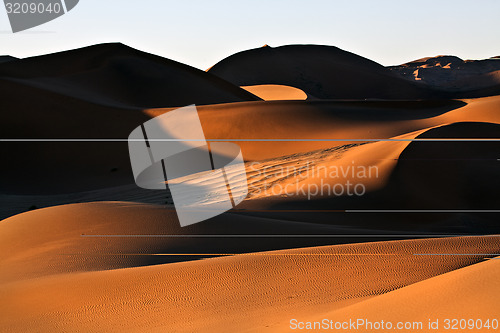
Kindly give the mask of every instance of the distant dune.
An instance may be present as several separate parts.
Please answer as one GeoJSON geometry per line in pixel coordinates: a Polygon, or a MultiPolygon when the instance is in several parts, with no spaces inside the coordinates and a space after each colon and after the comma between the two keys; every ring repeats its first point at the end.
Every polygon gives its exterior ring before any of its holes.
{"type": "MultiPolygon", "coordinates": [[[[122,44],[102,44],[81,49],[7,62],[0,64],[0,88],[2,92],[0,103],[0,138],[28,138],[118,139],[127,138],[130,132],[149,118],[141,112],[146,107],[165,107],[246,101],[256,101],[261,99],[244,90],[210,74],[176,62],[135,50],[122,44]]],[[[85,190],[105,187],[132,183],[127,143],[39,143],[29,144],[9,143],[0,145],[0,154],[11,157],[0,168],[4,174],[29,174],[33,182],[21,182],[13,177],[0,184],[0,192],[9,191],[13,193],[56,193],[85,190]]]]}
{"type": "Polygon", "coordinates": [[[245,254],[180,263],[156,265],[162,259],[161,243],[166,248],[176,243],[185,247],[168,253],[194,253],[204,248],[191,239],[188,243],[171,239],[92,239],[79,237],[83,234],[141,233],[145,231],[168,232],[159,221],[143,214],[145,206],[129,205],[120,210],[117,203],[97,205],[72,205],[33,212],[0,222],[0,268],[0,330],[7,331],[137,332],[163,331],[188,332],[274,332],[289,331],[289,322],[293,317],[300,320],[315,319],[320,315],[344,318],[333,311],[351,315],[364,314],[376,316],[385,308],[390,319],[413,314],[419,317],[435,306],[445,310],[437,315],[457,316],[463,313],[474,315],[492,314],[499,291],[494,282],[499,263],[495,261],[481,263],[487,256],[480,253],[498,253],[500,246],[496,237],[467,237],[381,242],[295,249],[245,254]],[[457,256],[434,256],[427,253],[464,253],[457,256]],[[446,308],[444,301],[453,299],[453,294],[460,300],[446,308]],[[466,300],[472,307],[464,311],[458,306],[466,300]],[[403,306],[408,299],[414,299],[414,303],[403,306]],[[121,269],[113,269],[113,263],[119,263],[121,269]],[[155,254],[158,259],[151,259],[148,253],[155,254]]]}
{"type": "MultiPolygon", "coordinates": [[[[257,100],[258,98],[244,90],[207,73],[177,62],[142,52],[121,44],[101,44],[80,49],[4,63],[0,67],[0,82],[3,90],[13,84],[17,85],[15,89],[20,93],[23,86],[28,90],[32,88],[82,100],[95,104],[124,108],[138,108],[196,105],[257,100]]],[[[33,98],[31,108],[47,107],[33,98]]],[[[2,104],[8,103],[17,96],[7,95],[2,104]]]]}
{"type": "Polygon", "coordinates": [[[496,95],[500,94],[500,62],[494,58],[483,60],[463,60],[455,56],[437,56],[420,59],[398,66],[389,67],[390,70],[401,75],[406,78],[420,82],[433,87],[449,91],[451,97],[456,97],[466,98],[496,95]]]}
{"type": "Polygon", "coordinates": [[[0,57],[0,175],[0,332],[256,332],[291,332],[291,319],[307,322],[356,319],[424,322],[422,329],[400,332],[429,332],[428,320],[451,318],[493,319],[499,312],[497,277],[500,269],[499,214],[500,60],[466,61],[452,55],[427,58],[389,68],[335,47],[308,45],[258,48],[231,55],[205,72],[119,44],[104,44],[27,59],[0,57]],[[195,103],[207,141],[231,141],[240,146],[246,169],[226,167],[223,181],[213,173],[201,182],[211,185],[210,195],[200,194],[198,174],[168,180],[167,185],[181,182],[190,189],[184,195],[201,205],[226,199],[230,179],[232,194],[249,193],[241,205],[209,220],[181,229],[171,192],[138,188],[132,175],[127,139],[131,131],[149,119],[195,103]],[[362,185],[363,194],[345,191],[347,185],[362,185]]]}
{"type": "Polygon", "coordinates": [[[0,56],[0,63],[8,62],[12,61],[17,60],[17,58],[10,56],[0,56]]]}
{"type": "Polygon", "coordinates": [[[238,53],[221,61],[207,71],[239,86],[270,84],[286,85],[298,88],[309,94],[318,98],[329,99],[367,99],[371,98],[386,99],[417,99],[435,96],[436,92],[404,79],[377,63],[349,52],[344,51],[336,47],[312,45],[291,45],[274,48],[267,46],[238,53]]]}

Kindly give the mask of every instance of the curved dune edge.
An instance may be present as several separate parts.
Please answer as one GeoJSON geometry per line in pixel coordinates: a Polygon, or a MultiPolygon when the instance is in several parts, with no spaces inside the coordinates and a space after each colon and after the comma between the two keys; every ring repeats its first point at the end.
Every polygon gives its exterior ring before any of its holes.
{"type": "MultiPolygon", "coordinates": [[[[387,186],[396,166],[401,164],[401,154],[416,146],[422,148],[422,143],[408,140],[439,137],[448,138],[460,138],[471,134],[470,126],[474,137],[480,137],[488,132],[483,128],[499,126],[491,123],[475,122],[457,122],[455,123],[435,126],[391,138],[398,141],[383,141],[366,144],[356,144],[280,157],[262,161],[255,161],[246,163],[246,178],[239,170],[229,169],[226,172],[238,189],[243,189],[248,184],[249,194],[246,201],[273,197],[300,200],[308,200],[307,194],[301,193],[300,189],[306,187],[316,189],[328,184],[332,188],[337,184],[362,184],[365,190],[369,192],[380,190],[387,186]]],[[[434,145],[423,143],[429,155],[438,160],[438,155],[445,153],[447,148],[452,150],[457,148],[457,143],[434,145]]],[[[411,165],[419,163],[410,156],[406,165],[408,176],[403,179],[410,179],[418,175],[418,171],[411,165]]],[[[214,195],[210,200],[217,200],[217,193],[224,193],[225,183],[214,178],[214,195]]],[[[182,179],[187,184],[193,184],[193,189],[191,195],[196,196],[196,174],[182,179]]],[[[314,196],[315,199],[331,197],[331,193],[325,192],[314,196]]],[[[446,167],[452,168],[462,162],[449,161],[446,167]]],[[[482,174],[481,165],[476,162],[474,166],[479,171],[474,174],[482,174]]],[[[499,146],[493,143],[488,148],[494,150],[499,146]]],[[[466,143],[460,146],[461,150],[470,145],[466,143]]],[[[456,152],[456,158],[460,158],[460,152],[456,152]]],[[[434,173],[440,173],[438,168],[434,173]]]]}
{"type": "MultiPolygon", "coordinates": [[[[203,106],[197,107],[206,138],[211,139],[295,139],[299,141],[283,142],[269,142],[241,141],[236,143],[241,147],[245,160],[260,160],[354,143],[351,139],[380,139],[393,138],[411,133],[457,122],[483,122],[500,123],[500,115],[498,111],[500,104],[500,96],[470,99],[462,101],[356,101],[291,101],[245,102],[203,106]],[[345,139],[345,141],[300,141],[301,139],[345,139]]],[[[173,109],[145,109],[144,114],[150,117],[156,117],[173,109]]]]}
{"type": "Polygon", "coordinates": [[[240,88],[244,89],[249,92],[256,96],[261,98],[266,101],[279,100],[305,100],[309,97],[303,90],[291,86],[281,85],[275,85],[267,84],[265,85],[241,86],[240,88]]]}
{"type": "MultiPolygon", "coordinates": [[[[408,141],[383,141],[366,144],[354,141],[338,142],[327,141],[319,142],[283,142],[236,142],[241,146],[245,157],[263,156],[254,148],[259,147],[268,154],[275,147],[283,154],[288,146],[295,150],[293,155],[275,157],[267,160],[259,160],[248,163],[246,170],[250,192],[249,199],[265,199],[271,197],[292,197],[296,200],[304,199],[300,190],[307,186],[320,189],[324,184],[332,186],[349,182],[353,184],[362,184],[368,192],[380,190],[387,186],[394,169],[398,165],[401,153],[407,149],[421,143],[408,141]],[[350,172],[343,176],[341,171],[363,168],[368,171],[372,166],[374,174],[362,179],[354,177],[350,172]],[[306,147],[328,146],[328,148],[300,153],[296,151],[306,147]],[[341,170],[336,178],[327,174],[333,170],[341,170]],[[347,144],[339,147],[341,143],[347,144]]],[[[315,119],[325,119],[325,104],[303,103],[287,103],[287,117],[294,119],[293,124],[318,129],[313,135],[319,138],[389,138],[395,140],[414,140],[427,133],[434,133],[458,123],[479,123],[500,124],[500,117],[497,112],[500,100],[497,96],[475,100],[468,100],[466,105],[422,119],[415,119],[415,115],[400,106],[396,108],[397,112],[408,112],[407,116],[413,119],[403,119],[389,123],[372,121],[366,108],[350,105],[351,113],[364,113],[363,121],[352,122],[340,105],[336,106],[333,117],[323,122],[316,122],[306,119],[311,113],[299,108],[308,105],[313,113],[320,113],[323,117],[311,117],[315,119]]],[[[222,114],[228,117],[242,117],[245,113],[252,122],[251,108],[265,119],[271,119],[276,125],[271,135],[281,136],[278,122],[280,102],[263,107],[269,112],[265,113],[246,105],[232,108],[214,106],[200,107],[200,115],[206,126],[208,136],[212,133],[219,133],[223,131],[215,120],[222,114]]],[[[312,131],[298,129],[294,135],[310,138],[312,131]]],[[[450,134],[450,138],[461,137],[461,131],[454,130],[450,134]]],[[[229,175],[235,179],[245,179],[229,171],[229,175]]],[[[328,197],[330,193],[315,196],[315,198],[328,197]]],[[[482,132],[476,131],[479,138],[482,132]]],[[[224,133],[233,130],[227,128],[224,133]]],[[[254,130],[249,136],[256,134],[254,130]]],[[[250,126],[255,129],[260,126],[250,126]]],[[[432,151],[439,152],[439,148],[432,151]]]]}
{"type": "MultiPolygon", "coordinates": [[[[292,139],[316,141],[243,141],[237,142],[241,148],[243,156],[247,161],[257,161],[356,143],[348,139],[365,139],[392,138],[417,131],[455,122],[483,122],[500,123],[499,96],[462,101],[343,101],[293,101],[247,102],[200,106],[198,111],[207,139],[292,139]],[[323,139],[346,140],[342,141],[322,141],[323,139]]],[[[96,190],[96,184],[101,188],[119,186],[132,183],[127,145],[103,142],[101,150],[96,151],[93,144],[33,143],[32,151],[28,155],[14,143],[8,143],[12,162],[1,167],[3,173],[11,175],[4,180],[2,187],[3,193],[20,194],[52,194],[96,190]],[[31,178],[30,182],[18,182],[28,171],[31,178]],[[38,168],[27,168],[35,157],[38,168]]],[[[123,112],[119,110],[96,109],[88,111],[83,104],[69,113],[54,109],[42,120],[34,108],[26,108],[23,113],[6,113],[2,119],[7,123],[18,124],[4,129],[4,136],[42,137],[49,132],[60,138],[85,137],[90,125],[96,137],[125,138],[136,127],[151,117],[167,112],[172,109],[150,109],[143,112],[123,112]],[[22,129],[14,134],[12,128],[22,129]],[[31,123],[26,123],[26,119],[31,119],[31,123]]]]}
{"type": "MultiPolygon", "coordinates": [[[[45,267],[45,276],[27,272],[0,284],[0,330],[19,332],[40,331],[105,332],[173,332],[233,332],[237,331],[274,332],[293,317],[311,318],[320,313],[326,313],[422,281],[483,261],[484,256],[475,253],[498,253],[500,246],[496,237],[459,237],[453,238],[412,240],[328,246],[264,252],[169,264],[99,271],[59,273],[50,264],[45,267]],[[416,254],[458,252],[472,254],[461,256],[429,256],[416,254]]],[[[24,267],[34,263],[29,259],[35,254],[39,255],[38,261],[54,262],[65,259],[69,249],[54,252],[46,251],[52,246],[59,246],[73,237],[78,238],[82,230],[74,230],[69,217],[57,219],[61,210],[56,207],[24,214],[33,223],[46,224],[45,229],[36,230],[37,240],[57,235],[48,241],[33,245],[28,239],[26,244],[20,243],[12,257],[0,259],[1,272],[10,271],[14,262],[24,267]],[[51,210],[54,214],[50,220],[51,210]]],[[[138,228],[146,228],[159,222],[149,217],[139,222],[133,212],[137,208],[142,216],[145,212],[135,203],[125,212],[100,210],[86,204],[65,206],[89,222],[88,232],[114,232],[121,227],[139,224],[138,228]],[[103,213],[101,220],[96,224],[90,223],[103,213]]],[[[9,224],[12,233],[25,234],[29,221],[9,219],[1,222],[9,224]]],[[[72,251],[78,250],[81,258],[93,251],[92,244],[76,241],[72,251]]],[[[127,244],[118,242],[115,249],[126,248],[127,244]]],[[[106,251],[102,250],[100,259],[104,260],[106,251]]]]}
{"type": "MultiPolygon", "coordinates": [[[[443,331],[446,324],[446,319],[470,319],[486,321],[487,320],[498,319],[498,299],[500,295],[500,288],[497,280],[500,273],[500,260],[491,260],[466,267],[393,291],[336,311],[327,313],[320,317],[308,318],[304,321],[320,321],[326,318],[341,320],[362,318],[367,321],[376,322],[383,320],[387,323],[410,322],[422,323],[422,329],[402,329],[397,332],[430,332],[443,331]],[[429,321],[434,322],[438,321],[440,330],[429,329],[429,321]]],[[[275,332],[289,332],[288,322],[275,332]]],[[[367,327],[362,325],[358,332],[373,332],[367,327]]],[[[472,329],[465,330],[469,332],[483,332],[487,329],[472,329]]],[[[388,328],[376,331],[387,332],[392,331],[388,328]]]]}
{"type": "Polygon", "coordinates": [[[259,100],[248,92],[213,75],[184,64],[137,50],[120,43],[105,43],[57,53],[22,59],[2,64],[2,78],[0,86],[14,93],[5,96],[8,103],[19,103],[19,96],[25,95],[34,90],[37,96],[24,102],[32,108],[49,110],[56,104],[53,100],[43,101],[49,96],[58,99],[70,98],[87,104],[86,108],[91,109],[93,104],[115,108],[138,110],[145,107],[178,106],[188,105],[192,103],[203,104],[259,100]]]}

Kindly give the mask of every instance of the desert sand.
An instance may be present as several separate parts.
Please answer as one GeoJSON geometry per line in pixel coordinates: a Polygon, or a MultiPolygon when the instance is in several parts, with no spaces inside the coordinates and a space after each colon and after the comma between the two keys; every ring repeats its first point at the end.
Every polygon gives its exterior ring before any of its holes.
{"type": "Polygon", "coordinates": [[[308,95],[300,89],[293,87],[281,85],[255,85],[251,86],[242,86],[242,88],[259,97],[266,101],[277,100],[304,100],[308,99],[308,95]]]}
{"type": "MultiPolygon", "coordinates": [[[[423,322],[422,332],[437,332],[428,328],[428,320],[462,319],[493,319],[500,313],[498,276],[500,267],[498,168],[500,130],[498,60],[467,61],[451,56],[424,59],[389,68],[335,47],[306,45],[258,48],[232,55],[205,71],[117,44],[106,44],[27,59],[1,57],[0,142],[0,332],[291,332],[290,321],[311,322],[357,319],[423,322]],[[193,226],[180,228],[170,192],[139,189],[133,181],[126,139],[132,130],[147,120],[188,104],[196,104],[207,141],[229,141],[238,144],[245,160],[245,174],[227,169],[227,177],[238,182],[237,190],[248,186],[248,197],[235,209],[193,226]],[[366,193],[360,196],[299,192],[302,187],[334,186],[348,182],[362,184],[366,193]],[[356,173],[323,174],[317,170],[345,170],[355,166],[374,171],[368,178],[356,173]],[[11,142],[3,139],[38,139],[42,141],[11,142]],[[93,139],[77,143],[67,139],[93,139]],[[274,190],[287,188],[292,194],[274,190]]],[[[189,195],[200,202],[216,200],[227,184],[215,179],[210,197],[198,196],[195,174],[181,180],[193,186],[189,195]]]]}
{"type": "MultiPolygon", "coordinates": [[[[482,316],[495,315],[491,308],[499,291],[493,278],[498,270],[498,263],[494,260],[485,263],[484,259],[492,256],[474,253],[498,253],[500,246],[497,237],[467,237],[368,243],[249,253],[188,262],[152,265],[150,257],[179,251],[172,251],[169,238],[158,242],[145,239],[85,238],[80,235],[149,232],[156,230],[158,234],[171,232],[176,221],[151,218],[148,212],[159,208],[119,203],[100,203],[56,207],[23,214],[1,222],[1,307],[3,315],[0,322],[3,331],[58,330],[82,331],[174,331],[179,332],[286,331],[291,318],[313,318],[322,313],[328,317],[333,310],[337,319],[364,313],[358,307],[372,316],[383,313],[385,318],[411,317],[412,311],[423,317],[422,306],[429,297],[438,307],[444,307],[446,300],[439,296],[453,297],[455,290],[470,304],[483,304],[467,312],[471,314],[475,311],[482,316]],[[395,305],[406,300],[407,294],[418,301],[409,308],[395,305]],[[425,253],[468,253],[462,256],[426,256],[425,253]],[[382,307],[401,310],[384,314],[382,307]],[[472,285],[470,280],[486,282],[472,285]],[[162,242],[163,248],[153,247],[162,242]],[[379,301],[382,305],[368,306],[379,301]],[[116,209],[120,204],[126,209],[116,209]]],[[[202,253],[212,249],[200,246],[191,240],[183,246],[202,253]]],[[[443,316],[461,315],[459,303],[443,312],[443,316]]]]}

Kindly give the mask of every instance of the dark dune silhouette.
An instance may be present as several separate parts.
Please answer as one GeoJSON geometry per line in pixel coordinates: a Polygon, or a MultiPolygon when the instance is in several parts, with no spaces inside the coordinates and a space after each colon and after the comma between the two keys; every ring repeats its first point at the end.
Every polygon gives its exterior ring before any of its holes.
{"type": "Polygon", "coordinates": [[[0,56],[0,63],[10,62],[16,60],[17,60],[17,58],[10,56],[0,56]]]}
{"type": "Polygon", "coordinates": [[[11,82],[85,100],[91,103],[125,108],[130,107],[140,108],[211,104],[243,101],[260,100],[256,96],[217,77],[189,66],[167,59],[139,51],[119,43],[90,46],[79,49],[4,63],[0,65],[0,78],[6,84],[11,82]]]}
{"type": "Polygon", "coordinates": [[[332,46],[306,45],[288,45],[290,46],[272,47],[266,46],[237,53],[221,61],[207,71],[237,85],[242,86],[269,84],[276,84],[292,86],[303,90],[308,94],[318,98],[329,99],[418,99],[435,96],[437,93],[423,86],[408,81],[393,73],[382,65],[357,55],[332,46]]]}

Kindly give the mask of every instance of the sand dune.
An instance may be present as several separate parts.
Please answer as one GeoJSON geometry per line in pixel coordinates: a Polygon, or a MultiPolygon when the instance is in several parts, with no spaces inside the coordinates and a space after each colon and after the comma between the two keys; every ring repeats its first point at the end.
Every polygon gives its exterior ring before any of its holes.
{"type": "MultiPolygon", "coordinates": [[[[361,101],[357,102],[323,101],[273,101],[271,102],[253,102],[205,106],[199,106],[198,111],[207,139],[267,139],[271,140],[294,139],[300,141],[284,142],[239,142],[246,160],[257,160],[342,145],[357,142],[348,139],[370,139],[389,138],[431,126],[440,124],[438,116],[465,105],[462,101],[361,101]],[[302,141],[301,140],[344,139],[340,141],[318,141],[314,142],[302,141]]],[[[145,111],[151,117],[165,113],[171,109],[154,109],[145,111]]]]}
{"type": "MultiPolygon", "coordinates": [[[[495,210],[499,203],[496,189],[500,184],[497,179],[497,153],[500,147],[498,142],[455,141],[455,140],[500,138],[500,125],[480,122],[460,122],[426,129],[391,138],[395,141],[354,144],[258,161],[248,162],[244,178],[236,172],[227,171],[227,176],[235,182],[242,181],[249,185],[248,199],[239,206],[250,211],[264,208],[277,211],[272,215],[277,218],[320,223],[324,223],[377,230],[416,230],[431,232],[445,232],[450,230],[461,233],[494,233],[499,231],[495,213],[489,214],[459,211],[465,210],[495,210]],[[445,214],[380,214],[375,211],[403,209],[423,211],[448,209],[458,211],[445,214]],[[343,211],[374,209],[373,214],[363,213],[363,220],[356,214],[337,214],[330,220],[331,210],[343,211]],[[409,140],[447,139],[452,141],[410,141],[409,140]],[[354,195],[358,186],[364,192],[362,196],[354,195]],[[309,210],[318,210],[313,215],[309,210]]],[[[196,177],[183,179],[184,184],[193,184],[193,190],[190,196],[197,199],[196,177]]],[[[217,189],[224,189],[224,182],[215,187],[211,200],[217,200],[217,189]]],[[[199,196],[199,202],[203,203],[205,199],[199,196]]]]}
{"type": "MultiPolygon", "coordinates": [[[[500,118],[496,111],[500,101],[498,96],[484,99],[461,101],[348,101],[289,101],[253,102],[206,106],[200,106],[198,110],[207,139],[274,139],[278,140],[287,139],[300,140],[293,142],[239,142],[246,160],[258,160],[359,142],[348,139],[386,139],[420,130],[455,122],[474,121],[482,121],[500,123],[500,118]],[[304,140],[332,139],[345,141],[327,141],[315,142],[299,141],[304,140]]],[[[156,109],[145,111],[151,117],[165,113],[171,109],[156,109]]]]}
{"type": "MultiPolygon", "coordinates": [[[[239,145],[246,163],[246,172],[227,167],[225,177],[238,185],[230,189],[236,193],[248,186],[248,198],[235,209],[198,224],[180,228],[170,192],[139,189],[133,179],[126,142],[0,142],[0,220],[0,246],[0,332],[290,332],[290,319],[305,321],[363,319],[424,322],[451,317],[493,318],[498,312],[499,234],[498,158],[500,131],[500,96],[469,98],[499,94],[499,60],[467,61],[444,55],[389,68],[335,47],[298,45],[250,50],[226,58],[206,72],[117,44],[106,44],[29,59],[0,58],[0,137],[20,139],[126,139],[132,130],[149,119],[187,104],[196,104],[206,139],[232,141],[239,145]],[[330,186],[362,183],[365,194],[312,193],[311,187],[330,186]]],[[[226,180],[210,179],[211,195],[200,195],[196,175],[168,181],[193,185],[187,195],[201,203],[214,202],[227,190],[226,180]]]]}
{"type": "MultiPolygon", "coordinates": [[[[0,152],[2,156],[10,156],[5,162],[0,164],[0,169],[3,175],[10,175],[3,178],[0,187],[0,192],[5,193],[34,194],[47,193],[65,193],[125,184],[133,182],[131,175],[127,144],[119,143],[32,142],[28,144],[20,142],[1,143],[0,152]],[[24,181],[28,176],[30,181],[24,181]]],[[[133,129],[150,118],[138,110],[124,110],[116,108],[109,108],[34,88],[20,86],[16,84],[3,85],[0,79],[0,86],[6,97],[1,102],[0,123],[2,138],[27,139],[103,139],[126,138],[133,129]],[[29,95],[31,99],[19,98],[19,90],[29,95]]]]}
{"type": "MultiPolygon", "coordinates": [[[[183,106],[189,104],[203,104],[258,100],[259,98],[210,74],[176,62],[141,52],[120,44],[102,44],[81,49],[7,62],[0,65],[0,88],[3,93],[0,103],[1,138],[44,139],[126,139],[131,131],[150,118],[142,113],[142,107],[163,106],[183,106]]],[[[0,166],[2,174],[11,176],[1,180],[0,192],[24,194],[57,193],[77,192],[133,183],[126,143],[37,143],[1,143],[0,154],[11,157],[0,166]],[[31,182],[19,181],[30,175],[31,182]]]]}
{"type": "MultiPolygon", "coordinates": [[[[144,213],[142,206],[132,205],[121,210],[73,205],[38,211],[0,222],[2,239],[18,240],[14,250],[9,243],[2,242],[2,282],[0,286],[1,331],[71,331],[78,332],[101,331],[126,331],[227,332],[241,331],[274,332],[286,328],[291,318],[314,318],[320,313],[327,313],[369,299],[378,300],[377,294],[392,297],[391,291],[422,281],[430,280],[430,287],[434,284],[433,277],[456,270],[482,261],[485,256],[473,253],[497,253],[500,249],[497,237],[468,237],[369,243],[298,249],[248,254],[172,264],[127,268],[136,265],[125,252],[136,250],[131,247],[133,243],[112,239],[106,247],[96,248],[84,240],[76,241],[83,228],[89,232],[115,232],[124,228],[130,231],[159,227],[156,221],[146,216],[140,224],[134,215],[144,213]],[[112,268],[108,254],[115,251],[123,251],[122,269],[106,270],[112,268]],[[80,218],[94,224],[70,223],[66,214],[71,212],[80,218]],[[471,253],[459,256],[427,256],[417,253],[471,253]],[[35,224],[40,225],[37,229],[27,232],[35,224]],[[62,261],[66,261],[65,272],[61,268],[62,261]],[[40,258],[50,263],[44,266],[40,258]],[[74,270],[74,263],[81,264],[74,270]]],[[[396,297],[395,303],[404,297],[396,297]]]]}
{"type": "Polygon", "coordinates": [[[0,63],[8,62],[12,61],[17,60],[17,58],[10,56],[0,56],[0,63]]]}
{"type": "MultiPolygon", "coordinates": [[[[316,156],[331,155],[327,160],[347,165],[353,161],[367,166],[379,165],[381,177],[375,181],[373,189],[384,186],[397,158],[409,142],[380,142],[358,147],[351,147],[348,154],[339,162],[332,148],[364,142],[348,140],[398,138],[414,139],[422,131],[457,122],[483,122],[500,123],[497,110],[500,104],[498,97],[463,101],[379,102],[287,101],[237,103],[198,107],[207,139],[276,139],[276,142],[236,142],[241,146],[245,160],[280,165],[280,157],[302,153],[305,157],[296,157],[304,163],[315,159],[314,154],[308,157],[309,153],[318,151],[316,156]],[[294,138],[305,141],[278,141],[292,138],[290,132],[294,138]],[[342,141],[306,141],[311,140],[333,139],[342,141]],[[278,159],[268,163],[265,159],[278,159]]],[[[96,143],[31,143],[28,151],[23,143],[2,144],[3,155],[14,157],[0,166],[2,172],[13,176],[2,180],[2,190],[4,194],[41,194],[77,192],[133,183],[126,142],[100,144],[100,150],[94,150],[96,143]],[[31,182],[19,182],[26,174],[30,175],[31,182]]],[[[36,110],[27,110],[25,114],[13,113],[2,114],[6,124],[16,125],[3,128],[7,137],[44,137],[50,133],[54,137],[82,138],[92,127],[92,136],[96,138],[126,138],[131,130],[149,118],[166,112],[171,109],[152,109],[144,112],[101,109],[85,110],[83,103],[70,114],[66,113],[63,106],[54,109],[44,117],[47,122],[46,126],[39,126],[41,119],[36,110]],[[95,117],[99,117],[102,121],[94,123],[95,117]]],[[[105,200],[122,200],[120,195],[116,199],[106,194],[105,200]]],[[[480,129],[477,135],[482,136],[480,129]]]]}
{"type": "MultiPolygon", "coordinates": [[[[393,203],[400,207],[404,206],[402,200],[412,205],[428,209],[443,207],[459,209],[493,209],[500,204],[495,193],[499,183],[496,176],[498,165],[498,153],[500,146],[499,142],[476,142],[465,141],[461,142],[411,142],[399,157],[397,166],[392,175],[392,180],[399,188],[400,194],[407,193],[400,201],[393,203]],[[428,195],[424,193],[432,193],[432,199],[428,195]]],[[[500,137],[500,125],[488,123],[456,123],[426,131],[416,138],[422,139],[437,138],[487,138],[495,139],[500,137]]]]}
{"type": "MultiPolygon", "coordinates": [[[[231,103],[197,108],[204,126],[205,135],[209,139],[312,139],[387,138],[424,127],[431,121],[425,117],[432,117],[463,105],[462,102],[341,102],[304,101],[282,102],[269,102],[231,103]],[[384,123],[383,119],[392,119],[384,123]],[[397,121],[401,126],[394,126],[397,121]]],[[[39,142],[28,145],[24,143],[5,143],[0,147],[4,156],[11,156],[8,162],[0,165],[3,174],[18,175],[4,180],[0,187],[1,192],[24,194],[31,193],[68,193],[133,183],[126,142],[100,144],[100,149],[95,151],[96,143],[47,143],[39,142]],[[18,183],[25,174],[30,174],[31,182],[18,183]]],[[[23,109],[22,113],[13,111],[0,113],[3,138],[45,138],[126,139],[131,131],[151,117],[164,113],[170,109],[149,110],[144,113],[138,110],[125,110],[94,105],[88,109],[88,104],[76,99],[45,93],[32,87],[30,95],[39,97],[51,107],[43,115],[25,99],[10,103],[3,101],[6,110],[23,109]]],[[[351,143],[349,142],[240,142],[246,160],[257,160],[351,143]]],[[[16,87],[11,85],[6,91],[15,95],[16,87]]]]}
{"type": "MultiPolygon", "coordinates": [[[[126,108],[137,107],[142,108],[209,104],[241,101],[258,100],[255,96],[242,89],[222,80],[215,76],[180,63],[139,51],[121,44],[101,44],[80,49],[4,63],[0,67],[0,76],[4,86],[14,82],[18,84],[17,89],[20,94],[23,86],[36,88],[106,106],[126,108]]],[[[33,98],[32,108],[43,107],[33,98]]]]}
{"type": "Polygon", "coordinates": [[[287,86],[279,85],[255,85],[253,86],[242,86],[242,88],[259,97],[266,101],[275,100],[304,100],[308,99],[308,95],[301,90],[297,88],[287,86]]]}
{"type": "Polygon", "coordinates": [[[500,67],[500,62],[495,59],[475,60],[463,60],[455,56],[439,56],[420,59],[398,66],[393,66],[389,67],[390,70],[401,75],[406,78],[420,82],[433,87],[446,90],[450,92],[449,97],[460,98],[466,98],[496,95],[500,92],[500,80],[498,74],[500,67]]]}
{"type": "MultiPolygon", "coordinates": [[[[183,89],[176,78],[174,90],[162,85],[178,75],[186,82],[186,93],[190,101],[197,103],[193,87],[199,87],[204,96],[221,96],[214,101],[232,101],[226,95],[254,98],[242,89],[217,79],[211,75],[174,62],[139,52],[119,44],[105,44],[78,50],[6,63],[0,66],[0,85],[5,96],[0,103],[0,118],[2,137],[13,138],[86,138],[122,139],[127,137],[131,130],[148,119],[171,109],[149,109],[144,112],[133,105],[141,105],[140,98],[151,100],[164,98],[166,104],[171,96],[183,96],[177,89],[183,89]],[[140,92],[139,100],[125,90],[146,84],[164,88],[173,95],[164,94],[152,89],[153,99],[140,92]],[[93,91],[97,77],[103,77],[103,87],[93,91]],[[152,79],[151,73],[159,74],[158,66],[170,72],[152,79]],[[46,78],[64,83],[57,87],[51,83],[43,82],[46,78]],[[19,94],[27,94],[30,98],[18,98],[19,94]],[[138,66],[149,70],[134,71],[138,66]],[[218,91],[207,89],[208,84],[218,91]],[[130,73],[119,68],[130,68],[130,73]],[[31,84],[41,78],[40,84],[31,84]]],[[[199,107],[207,138],[218,139],[301,139],[305,140],[346,139],[342,142],[240,142],[246,160],[260,160],[345,145],[353,143],[347,139],[366,139],[389,138],[458,121],[475,121],[496,122],[496,97],[487,99],[460,101],[279,101],[265,102],[261,101],[218,104],[199,107]]],[[[0,148],[3,156],[10,156],[8,162],[0,165],[0,172],[11,175],[0,184],[0,192],[14,194],[51,194],[86,191],[129,184],[133,183],[126,143],[102,143],[97,151],[94,143],[30,143],[3,143],[0,148]],[[20,182],[29,173],[31,182],[20,182]]],[[[315,50],[323,57],[331,57],[336,64],[351,64],[358,69],[385,70],[380,66],[365,59],[334,48],[304,47],[283,48],[286,52],[295,56],[315,50]]]]}
{"type": "Polygon", "coordinates": [[[0,283],[4,283],[22,278],[33,278],[41,276],[65,273],[112,269],[191,260],[227,253],[242,253],[310,246],[345,243],[364,239],[328,237],[323,238],[285,237],[265,237],[257,241],[253,238],[229,237],[202,238],[176,237],[176,235],[236,235],[240,234],[257,235],[310,235],[319,234],[332,235],[349,232],[355,234],[356,230],[330,225],[289,221],[270,217],[256,217],[243,214],[227,213],[205,222],[181,229],[174,209],[156,205],[151,205],[128,202],[102,202],[100,203],[74,204],[35,210],[3,220],[0,224],[0,283]],[[171,237],[120,237],[116,238],[82,237],[82,235],[175,235],[171,237]],[[172,255],[156,256],[165,253],[172,255]]]}
{"type": "Polygon", "coordinates": [[[378,64],[372,61],[335,47],[314,45],[290,45],[279,47],[265,47],[244,51],[228,57],[212,67],[207,71],[239,86],[270,84],[286,85],[298,88],[311,95],[319,98],[334,99],[364,99],[371,98],[394,99],[415,99],[435,96],[437,92],[404,79],[378,64]]]}

